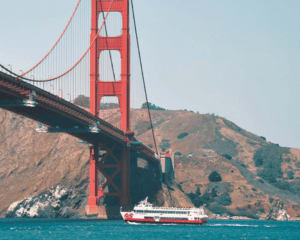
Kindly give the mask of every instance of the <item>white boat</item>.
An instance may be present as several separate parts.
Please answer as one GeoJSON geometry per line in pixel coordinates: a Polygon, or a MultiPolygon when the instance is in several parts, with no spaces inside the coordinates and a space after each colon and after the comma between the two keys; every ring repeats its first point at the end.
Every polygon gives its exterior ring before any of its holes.
{"type": "Polygon", "coordinates": [[[137,223],[141,223],[164,224],[202,224],[207,222],[208,216],[204,212],[204,208],[186,208],[164,207],[155,207],[150,203],[148,202],[146,197],[146,199],[142,201],[137,205],[136,205],[132,211],[124,211],[123,212],[121,208],[121,213],[122,217],[126,223],[134,224],[137,223]]]}

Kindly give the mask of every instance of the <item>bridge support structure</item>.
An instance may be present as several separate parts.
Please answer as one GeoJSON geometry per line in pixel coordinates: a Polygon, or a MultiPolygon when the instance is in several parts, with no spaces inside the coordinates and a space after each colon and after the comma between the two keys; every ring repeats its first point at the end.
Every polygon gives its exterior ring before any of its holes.
{"type": "MultiPolygon", "coordinates": [[[[108,208],[115,207],[119,210],[119,206],[130,206],[130,179],[129,179],[131,164],[130,165],[132,156],[130,148],[126,145],[121,146],[117,145],[93,144],[95,145],[90,145],[90,150],[89,187],[89,191],[88,204],[86,208],[86,212],[88,216],[99,216],[104,214],[99,209],[100,203],[104,203],[108,208]],[[105,180],[100,186],[98,174],[103,174],[105,180]],[[106,197],[103,200],[102,197],[106,197]]],[[[114,218],[119,212],[112,214],[114,218]]]]}
{"type": "Polygon", "coordinates": [[[114,196],[120,199],[118,205],[125,206],[131,205],[130,194],[130,159],[131,157],[129,145],[130,127],[130,46],[129,23],[129,0],[91,0],[92,7],[91,30],[90,43],[91,41],[90,58],[90,111],[95,117],[99,115],[101,99],[106,96],[116,96],[119,102],[121,115],[121,128],[126,135],[129,143],[124,145],[121,149],[116,150],[113,146],[106,145],[102,143],[95,143],[90,148],[90,168],[89,172],[90,176],[88,205],[86,209],[87,215],[97,215],[101,197],[114,196]],[[105,81],[99,78],[101,51],[116,50],[120,52],[121,60],[121,77],[119,81],[105,81]],[[99,16],[105,12],[120,12],[122,16],[122,32],[120,36],[115,37],[105,36],[101,36],[98,31],[98,22],[99,16]],[[106,181],[103,186],[98,187],[98,172],[105,176],[106,181]],[[102,150],[106,153],[103,155],[99,154],[102,150]],[[120,187],[115,183],[119,181],[120,187]],[[110,191],[104,192],[105,188],[110,191]]]}

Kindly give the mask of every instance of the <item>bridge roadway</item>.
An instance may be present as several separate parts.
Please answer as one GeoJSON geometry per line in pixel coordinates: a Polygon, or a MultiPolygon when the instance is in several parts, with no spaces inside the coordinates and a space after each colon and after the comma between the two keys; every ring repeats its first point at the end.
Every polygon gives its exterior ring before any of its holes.
{"type": "Polygon", "coordinates": [[[159,160],[153,150],[142,143],[138,141],[133,137],[128,137],[119,129],[113,126],[107,122],[93,115],[81,108],[63,99],[33,85],[0,71],[0,108],[8,110],[47,125],[48,126],[40,129],[41,131],[50,132],[64,132],[83,140],[92,144],[104,142],[110,144],[115,144],[126,145],[136,152],[137,156],[155,163],[158,164],[159,160]]]}

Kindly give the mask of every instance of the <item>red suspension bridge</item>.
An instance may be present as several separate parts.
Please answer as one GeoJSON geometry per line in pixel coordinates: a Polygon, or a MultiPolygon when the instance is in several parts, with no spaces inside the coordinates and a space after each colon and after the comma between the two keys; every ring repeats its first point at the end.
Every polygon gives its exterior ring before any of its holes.
{"type": "Polygon", "coordinates": [[[103,197],[110,205],[119,206],[128,206],[140,199],[132,199],[134,181],[131,177],[136,168],[137,158],[146,159],[153,170],[153,175],[159,183],[161,176],[160,160],[157,149],[150,112],[148,107],[149,120],[152,129],[155,151],[136,139],[130,127],[130,63],[131,41],[129,27],[130,12],[132,13],[140,67],[147,104],[148,103],[134,13],[133,1],[127,0],[91,0],[89,6],[85,5],[88,1],[79,0],[65,28],[57,40],[44,57],[28,70],[20,73],[15,72],[10,66],[0,65],[2,69],[0,73],[0,107],[40,122],[37,131],[42,132],[64,132],[86,141],[90,145],[89,192],[88,203],[86,209],[87,215],[98,215],[100,202],[103,197]],[[100,101],[107,97],[116,97],[121,115],[120,124],[115,125],[103,120],[102,112],[100,101]],[[74,99],[80,95],[90,95],[90,108],[89,112],[74,104],[74,99]],[[100,186],[98,179],[98,172],[105,176],[106,182],[100,186]],[[111,16],[119,16],[119,28],[113,29],[116,24],[111,16]],[[86,17],[91,10],[91,25],[87,27],[86,17]],[[89,43],[86,36],[90,30],[89,43]]]}

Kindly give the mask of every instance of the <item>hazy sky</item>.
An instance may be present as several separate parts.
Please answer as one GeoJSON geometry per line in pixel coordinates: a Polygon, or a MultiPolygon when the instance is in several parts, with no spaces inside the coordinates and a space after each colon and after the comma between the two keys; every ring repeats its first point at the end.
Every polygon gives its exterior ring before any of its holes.
{"type": "MultiPolygon", "coordinates": [[[[243,128],[284,146],[300,147],[300,111],[299,107],[300,77],[300,0],[171,0],[135,0],[135,5],[149,96],[151,102],[169,109],[187,109],[207,113],[213,113],[231,120],[243,128]]],[[[10,63],[16,69],[25,69],[37,61],[46,51],[55,40],[63,28],[78,0],[28,0],[24,1],[2,1],[1,6],[0,24],[1,28],[0,47],[0,62],[6,65],[10,63]]],[[[138,93],[134,93],[138,100],[133,101],[133,106],[137,106],[144,101],[138,93]]],[[[82,0],[86,5],[89,0],[82,0]]],[[[136,68],[136,62],[131,64],[136,68]]],[[[133,92],[137,89],[133,86],[133,92]]]]}

